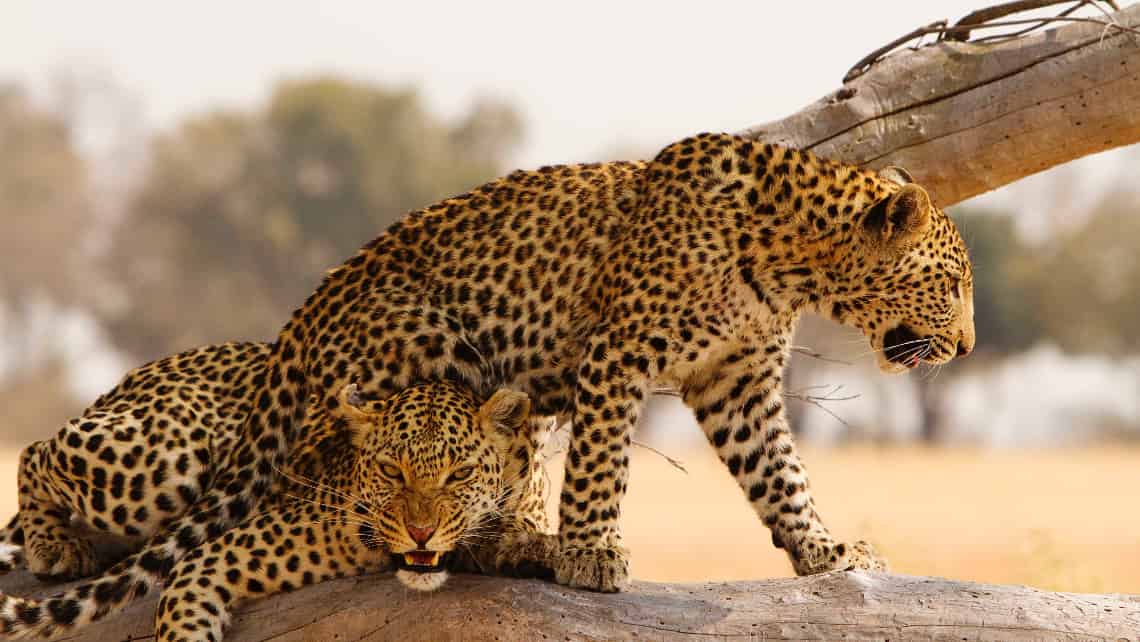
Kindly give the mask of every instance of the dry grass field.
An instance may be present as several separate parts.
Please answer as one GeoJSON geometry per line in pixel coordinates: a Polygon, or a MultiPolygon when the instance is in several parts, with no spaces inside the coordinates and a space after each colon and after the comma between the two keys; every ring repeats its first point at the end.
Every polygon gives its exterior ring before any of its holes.
{"type": "MultiPolygon", "coordinates": [[[[1140,510],[1136,495],[1140,482],[1140,449],[1119,447],[1063,451],[990,451],[902,448],[807,449],[805,453],[820,511],[841,538],[869,538],[890,560],[893,571],[1002,583],[1015,583],[1062,591],[1140,593],[1140,510]]],[[[790,575],[790,565],[771,545],[767,532],[757,521],[734,482],[706,446],[668,453],[684,462],[689,474],[678,471],[654,453],[635,448],[630,496],[625,511],[626,536],[634,554],[634,574],[641,579],[667,581],[758,578],[790,575]]],[[[15,508],[15,452],[0,453],[0,478],[10,480],[0,495],[0,512],[6,515],[15,508]]]]}
{"type": "MultiPolygon", "coordinates": [[[[1136,495],[1140,485],[1140,449],[1123,447],[1078,450],[992,451],[905,448],[807,449],[804,454],[821,514],[839,538],[868,538],[888,557],[893,571],[999,583],[1014,583],[1061,591],[1140,593],[1140,510],[1136,495]]],[[[757,578],[790,575],[791,569],[782,552],[772,548],[768,533],[755,518],[738,487],[708,447],[668,453],[683,461],[689,473],[682,473],[651,452],[637,448],[624,520],[627,539],[634,555],[634,574],[641,579],[668,581],[757,578]]]]}

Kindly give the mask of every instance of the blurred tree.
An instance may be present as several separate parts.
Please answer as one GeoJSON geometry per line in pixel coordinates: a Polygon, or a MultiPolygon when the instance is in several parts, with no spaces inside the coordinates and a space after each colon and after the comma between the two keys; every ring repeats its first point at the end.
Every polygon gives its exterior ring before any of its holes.
{"type": "Polygon", "coordinates": [[[3,320],[4,332],[0,349],[12,368],[32,367],[41,355],[32,354],[27,335],[36,329],[29,326],[34,306],[69,304],[84,287],[85,240],[93,222],[85,163],[73,144],[69,127],[63,119],[34,104],[22,90],[14,86],[0,87],[0,220],[4,226],[0,237],[0,316],[3,320]]]}
{"type": "Polygon", "coordinates": [[[42,436],[76,408],[78,402],[70,396],[62,362],[62,347],[56,324],[63,311],[74,305],[89,281],[84,278],[90,257],[87,240],[95,222],[86,164],[73,141],[73,131],[64,116],[32,101],[20,87],[0,85],[0,225],[0,355],[0,415],[4,441],[21,441],[42,436]]]}
{"type": "Polygon", "coordinates": [[[1028,291],[1033,310],[1046,335],[1064,349],[1074,352],[1099,352],[1114,356],[1133,355],[1140,352],[1140,293],[1140,216],[1137,212],[1137,193],[1128,191],[1111,193],[1095,208],[1083,226],[1052,239],[1021,267],[1020,280],[1035,284],[1028,291]]]}
{"type": "Polygon", "coordinates": [[[57,359],[48,359],[35,367],[20,370],[5,378],[4,385],[0,387],[0,406],[4,429],[0,433],[0,448],[21,448],[32,441],[45,438],[58,431],[67,417],[74,416],[83,410],[84,403],[67,394],[68,386],[65,363],[57,359]]]}
{"type": "Polygon", "coordinates": [[[964,209],[958,209],[952,213],[968,245],[974,269],[974,315],[978,352],[1002,355],[1026,349],[1042,338],[1043,327],[1032,305],[1031,292],[1043,285],[1032,271],[1025,268],[1033,261],[1035,250],[1023,241],[1016,228],[1016,219],[1003,213],[964,209]]]}
{"type": "Polygon", "coordinates": [[[270,338],[319,281],[323,270],[336,264],[406,212],[471,187],[502,172],[505,157],[521,137],[521,120],[508,106],[488,101],[480,102],[455,124],[442,123],[427,112],[416,93],[328,78],[281,83],[264,110],[253,113],[218,112],[191,120],[153,145],[150,170],[115,235],[108,261],[110,281],[119,288],[119,296],[99,296],[99,315],[118,346],[137,359],[158,357],[189,346],[218,340],[270,338]]]}
{"type": "MultiPolygon", "coordinates": [[[[99,64],[84,60],[71,60],[52,71],[47,79],[46,101],[52,112],[68,125],[74,145],[88,162],[90,190],[98,196],[96,206],[99,214],[112,218],[121,211],[126,198],[136,185],[144,167],[148,135],[146,127],[144,101],[137,93],[120,81],[113,71],[99,64]]],[[[96,233],[106,232],[106,226],[98,226],[96,233]]],[[[93,241],[97,247],[105,239],[101,237],[93,241]]]]}
{"type": "Polygon", "coordinates": [[[9,302],[19,302],[35,291],[63,298],[73,288],[85,234],[92,224],[84,161],[73,145],[67,123],[45,110],[37,108],[19,88],[0,86],[0,174],[0,217],[5,231],[0,236],[0,295],[9,302]],[[45,254],[52,256],[50,261],[45,260],[45,254]]]}

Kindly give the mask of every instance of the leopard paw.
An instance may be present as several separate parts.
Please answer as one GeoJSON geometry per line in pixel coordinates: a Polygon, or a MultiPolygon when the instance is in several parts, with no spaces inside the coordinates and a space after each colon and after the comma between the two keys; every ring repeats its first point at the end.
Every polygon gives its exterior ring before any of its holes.
{"type": "Polygon", "coordinates": [[[88,541],[77,537],[46,542],[30,542],[25,549],[27,567],[36,577],[46,580],[68,580],[91,576],[97,573],[100,567],[94,546],[88,541]]]}
{"type": "Polygon", "coordinates": [[[837,543],[833,542],[807,543],[800,548],[800,555],[795,564],[797,575],[807,575],[837,570],[844,571],[857,570],[884,571],[888,569],[886,560],[879,555],[870,543],[861,540],[853,543],[837,543]]]}
{"type": "Polygon", "coordinates": [[[620,546],[607,546],[605,547],[575,547],[563,548],[558,555],[554,565],[555,578],[558,583],[566,586],[602,592],[618,592],[628,587],[630,581],[629,576],[628,550],[620,546]]]}
{"type": "Polygon", "coordinates": [[[857,570],[880,571],[884,572],[888,570],[888,565],[886,559],[880,556],[871,544],[862,539],[846,546],[846,564],[842,569],[847,570],[857,570]]]}
{"type": "Polygon", "coordinates": [[[495,559],[495,568],[498,573],[512,577],[554,579],[554,566],[559,556],[559,540],[557,535],[531,532],[519,532],[503,536],[498,546],[495,559]]]}
{"type": "Polygon", "coordinates": [[[24,564],[24,554],[22,546],[7,544],[0,544],[0,574],[5,574],[23,566],[24,564]]]}

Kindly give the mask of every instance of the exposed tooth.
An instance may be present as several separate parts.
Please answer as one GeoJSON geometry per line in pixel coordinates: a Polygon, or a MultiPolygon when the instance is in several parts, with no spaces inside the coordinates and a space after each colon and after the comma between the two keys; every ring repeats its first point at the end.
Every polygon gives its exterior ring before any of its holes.
{"type": "Polygon", "coordinates": [[[414,551],[404,553],[403,556],[405,563],[410,566],[435,566],[439,564],[443,553],[436,551],[414,551]],[[430,553],[430,557],[425,562],[425,555],[430,553]]]}

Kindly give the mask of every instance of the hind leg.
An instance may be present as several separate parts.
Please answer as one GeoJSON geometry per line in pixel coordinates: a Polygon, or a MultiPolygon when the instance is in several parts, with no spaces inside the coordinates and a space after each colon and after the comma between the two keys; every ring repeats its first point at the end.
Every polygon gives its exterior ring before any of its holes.
{"type": "Polygon", "coordinates": [[[99,570],[94,546],[70,526],[71,510],[58,502],[45,469],[44,442],[37,442],[24,450],[21,457],[18,475],[19,526],[24,536],[24,552],[28,569],[40,579],[65,580],[93,575],[99,570]]]}

